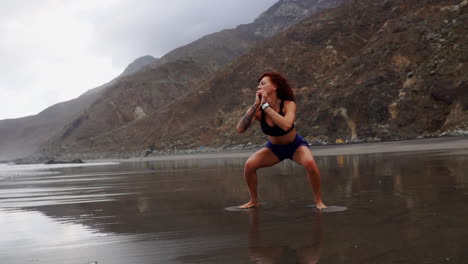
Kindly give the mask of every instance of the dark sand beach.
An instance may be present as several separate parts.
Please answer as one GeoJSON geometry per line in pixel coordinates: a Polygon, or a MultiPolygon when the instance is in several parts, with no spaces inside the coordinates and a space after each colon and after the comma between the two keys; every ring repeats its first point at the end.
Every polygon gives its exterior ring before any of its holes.
{"type": "Polygon", "coordinates": [[[225,209],[247,201],[248,193],[243,177],[243,164],[252,151],[140,158],[82,165],[24,165],[19,167],[0,165],[0,263],[75,263],[79,264],[96,263],[317,263],[467,263],[468,217],[468,137],[456,137],[376,143],[311,147],[321,171],[325,204],[348,209],[337,212],[318,212],[310,207],[313,203],[311,191],[303,168],[289,161],[259,171],[259,193],[262,204],[259,208],[240,211],[225,209]]]}

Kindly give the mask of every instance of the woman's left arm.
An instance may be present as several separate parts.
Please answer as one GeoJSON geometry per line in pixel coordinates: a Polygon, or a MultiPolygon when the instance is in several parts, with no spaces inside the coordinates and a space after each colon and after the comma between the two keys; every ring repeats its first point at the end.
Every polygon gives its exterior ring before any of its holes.
{"type": "Polygon", "coordinates": [[[294,124],[296,116],[296,105],[294,101],[285,101],[284,103],[284,107],[283,111],[286,115],[282,116],[270,107],[265,108],[264,112],[272,119],[274,123],[284,130],[289,131],[294,124]]]}

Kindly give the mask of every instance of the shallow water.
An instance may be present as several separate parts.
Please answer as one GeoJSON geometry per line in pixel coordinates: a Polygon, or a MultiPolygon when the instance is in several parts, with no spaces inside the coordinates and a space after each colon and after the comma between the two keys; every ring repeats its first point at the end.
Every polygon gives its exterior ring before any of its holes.
{"type": "Polygon", "coordinates": [[[290,161],[259,171],[259,194],[263,203],[260,208],[240,211],[224,209],[247,201],[248,193],[241,173],[245,158],[222,158],[149,161],[79,167],[39,167],[24,169],[1,166],[0,171],[0,263],[216,263],[467,263],[468,227],[468,156],[460,151],[428,151],[422,152],[327,156],[317,156],[316,160],[321,170],[325,204],[348,209],[319,213],[309,206],[313,204],[311,191],[303,168],[290,161]]]}

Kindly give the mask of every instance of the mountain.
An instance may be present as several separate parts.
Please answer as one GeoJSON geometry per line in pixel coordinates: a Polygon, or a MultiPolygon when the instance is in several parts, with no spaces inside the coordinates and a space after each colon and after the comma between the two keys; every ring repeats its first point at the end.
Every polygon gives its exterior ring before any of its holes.
{"type": "Polygon", "coordinates": [[[49,107],[36,115],[15,119],[0,120],[0,160],[4,160],[28,156],[32,153],[52,135],[61,129],[71,120],[75,118],[85,109],[91,105],[95,99],[99,97],[108,86],[108,83],[99,87],[92,89],[75,99],[59,103],[49,107]]]}
{"type": "Polygon", "coordinates": [[[263,13],[251,23],[237,26],[235,29],[226,29],[203,37],[187,45],[175,49],[162,57],[158,64],[189,58],[193,60],[204,64],[213,70],[217,70],[222,66],[230,62],[234,59],[244,54],[257,43],[271,37],[279,32],[283,31],[308,16],[323,10],[339,5],[344,0],[280,0],[263,13]]]}
{"type": "MultiPolygon", "coordinates": [[[[71,153],[130,151],[140,151],[149,146],[161,149],[184,149],[202,146],[226,147],[249,142],[262,143],[266,139],[256,127],[243,134],[236,134],[235,125],[253,101],[257,78],[263,71],[274,70],[284,73],[294,86],[297,97],[298,110],[297,129],[312,142],[334,142],[338,139],[357,142],[435,136],[457,130],[468,130],[468,77],[467,73],[468,53],[468,1],[389,1],[351,0],[342,5],[310,16],[291,28],[257,45],[248,52],[207,78],[200,78],[184,96],[179,96],[140,119],[131,122],[107,133],[96,134],[92,137],[75,137],[69,141],[56,141],[57,145],[50,144],[45,153],[71,153]]],[[[140,93],[134,88],[133,94],[140,93]]]]}
{"type": "Polygon", "coordinates": [[[65,138],[77,136],[78,140],[94,135],[104,134],[121,127],[154,111],[194,87],[196,82],[211,74],[236,58],[244,54],[257,43],[289,27],[308,15],[339,4],[341,0],[281,0],[256,19],[253,23],[211,34],[189,44],[171,51],[160,59],[156,59],[150,56],[144,56],[135,60],[115,79],[102,87],[95,88],[100,92],[87,93],[73,100],[61,103],[44,110],[48,115],[42,113],[34,116],[10,120],[0,120],[0,160],[24,157],[36,151],[39,146],[52,142],[56,145],[65,138]],[[71,133],[78,126],[88,130],[71,133]],[[51,119],[47,116],[55,116],[51,119]],[[129,98],[129,102],[124,102],[129,98]]]}
{"type": "Polygon", "coordinates": [[[123,72],[120,76],[126,76],[135,73],[139,71],[148,65],[152,64],[157,62],[159,60],[149,55],[147,55],[139,58],[138,58],[127,66],[123,72]]]}
{"type": "MultiPolygon", "coordinates": [[[[70,151],[78,151],[82,140],[89,140],[94,141],[120,130],[131,127],[133,123],[146,118],[154,112],[164,108],[176,99],[190,93],[213,74],[221,68],[247,52],[253,46],[269,36],[289,27],[307,15],[337,5],[341,1],[333,0],[324,1],[312,0],[282,0],[263,13],[254,22],[208,35],[185,46],[175,49],[158,60],[148,64],[138,71],[119,79],[115,84],[81,115],[71,122],[45,144],[44,149],[55,152],[66,153],[70,151]],[[266,29],[270,23],[270,30],[266,29]]],[[[125,147],[117,147],[121,152],[125,147]]]]}
{"type": "Polygon", "coordinates": [[[127,67],[121,75],[107,83],[98,87],[89,90],[75,99],[55,104],[47,108],[36,115],[13,119],[0,120],[0,160],[5,160],[25,157],[33,153],[52,136],[60,131],[68,124],[79,116],[99,98],[103,95],[106,90],[114,85],[119,78],[129,75],[140,70],[147,65],[158,60],[149,56],[145,56],[136,60],[127,67]]]}

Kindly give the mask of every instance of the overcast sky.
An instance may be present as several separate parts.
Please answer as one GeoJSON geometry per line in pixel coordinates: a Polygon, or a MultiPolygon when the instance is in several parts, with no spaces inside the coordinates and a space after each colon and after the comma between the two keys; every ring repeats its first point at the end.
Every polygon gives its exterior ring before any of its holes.
{"type": "Polygon", "coordinates": [[[251,22],[278,0],[232,0],[228,1],[212,0],[25,0],[0,0],[2,8],[0,10],[0,85],[0,120],[36,114],[53,104],[75,98],[86,91],[109,81],[121,73],[127,65],[137,58],[146,55],[151,55],[156,58],[162,56],[174,48],[190,43],[204,35],[251,22]]]}

